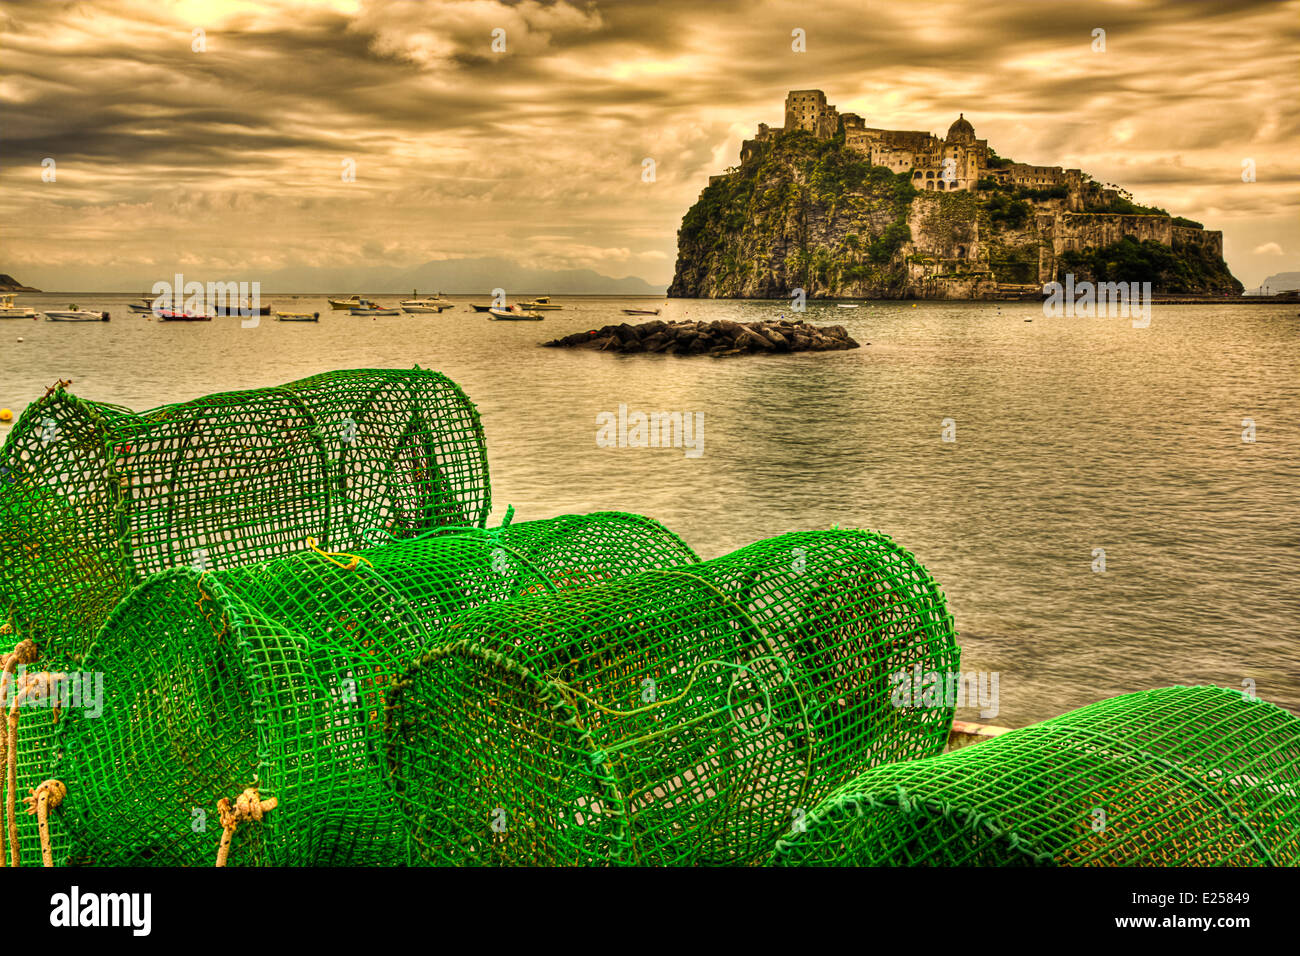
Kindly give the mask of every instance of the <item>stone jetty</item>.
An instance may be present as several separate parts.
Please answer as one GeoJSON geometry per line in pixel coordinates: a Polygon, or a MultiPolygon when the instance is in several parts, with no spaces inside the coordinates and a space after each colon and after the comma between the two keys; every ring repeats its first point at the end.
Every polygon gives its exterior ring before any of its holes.
{"type": "Polygon", "coordinates": [[[777,321],[742,323],[727,320],[703,321],[652,321],[635,325],[624,323],[576,333],[544,343],[546,347],[582,348],[623,353],[643,352],[685,355],[722,355],[844,350],[861,347],[841,325],[818,327],[804,322],[781,319],[777,321]]]}

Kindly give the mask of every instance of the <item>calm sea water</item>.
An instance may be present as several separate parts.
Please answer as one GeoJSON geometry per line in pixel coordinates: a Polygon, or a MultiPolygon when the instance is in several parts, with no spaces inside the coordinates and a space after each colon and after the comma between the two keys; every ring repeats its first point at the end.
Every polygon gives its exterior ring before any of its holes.
{"type": "MultiPolygon", "coordinates": [[[[919,557],[944,588],[961,633],[964,669],[999,673],[999,724],[1018,726],[1115,694],[1177,683],[1253,684],[1258,695],[1300,713],[1300,317],[1295,306],[1156,306],[1149,329],[1134,330],[1127,319],[1045,318],[1037,304],[877,304],[853,310],[810,304],[809,321],[844,324],[865,347],[849,352],[721,359],[629,356],[536,348],[541,340],[624,319],[618,310],[645,300],[569,298],[541,323],[500,323],[468,310],[469,295],[444,314],[368,320],[330,311],[323,296],[263,296],[275,309],[322,312],[319,325],[263,321],[251,330],[234,318],[199,324],[159,324],[125,310],[131,295],[20,296],[29,307],[109,310],[107,325],[0,321],[0,405],[19,411],[61,377],[80,395],[142,409],[215,391],[277,384],[331,368],[422,366],[444,371],[480,406],[489,442],[496,521],[512,503],[520,520],[601,509],[629,510],[660,518],[708,558],[782,531],[840,526],[882,529],[919,557]],[[704,413],[703,455],[688,459],[680,449],[597,448],[595,416],[622,403],[632,410],[704,413]],[[943,419],[955,421],[956,442],[942,441],[943,419]],[[1256,422],[1256,442],[1242,441],[1245,418],[1256,422]],[[1106,572],[1093,572],[1097,548],[1105,550],[1106,572]]],[[[663,318],[775,318],[789,303],[677,300],[664,304],[663,318]]]]}

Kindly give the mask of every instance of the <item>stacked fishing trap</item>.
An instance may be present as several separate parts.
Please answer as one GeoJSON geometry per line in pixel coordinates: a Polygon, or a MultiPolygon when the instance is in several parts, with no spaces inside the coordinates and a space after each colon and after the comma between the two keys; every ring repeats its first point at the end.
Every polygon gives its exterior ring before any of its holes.
{"type": "Polygon", "coordinates": [[[960,665],[955,626],[939,587],[915,557],[878,532],[840,530],[788,533],[704,562],[672,531],[647,516],[610,512],[485,525],[492,505],[483,430],[473,403],[442,374],[419,369],[338,371],[275,388],[220,394],[143,413],[76,398],[61,383],[24,413],[0,453],[0,635],[6,645],[0,696],[11,731],[0,736],[3,800],[27,799],[33,815],[6,813],[0,833],[4,864],[335,866],[395,865],[1112,864],[1296,864],[1300,820],[1300,719],[1227,691],[1177,688],[1108,701],[945,755],[955,709],[952,697],[898,693],[910,681],[949,681],[960,665]]]}
{"type": "Polygon", "coordinates": [[[840,787],[778,844],[776,861],[785,865],[890,866],[1293,866],[1300,863],[1300,719],[1269,703],[1218,687],[1172,687],[1116,697],[930,760],[875,767],[840,787]]]}
{"type": "MultiPolygon", "coordinates": [[[[439,373],[419,370],[334,371],[276,388],[218,394],[142,413],[73,396],[61,382],[25,411],[0,450],[0,630],[9,645],[28,639],[39,652],[39,673],[80,672],[90,643],[117,603],[152,573],[188,566],[200,573],[301,551],[311,535],[325,548],[357,548],[378,535],[407,536],[438,527],[483,524],[490,509],[486,449],[478,413],[459,387],[439,373]]],[[[50,775],[57,702],[67,691],[33,675],[26,690],[16,674],[11,700],[24,693],[23,707],[16,788],[21,798],[50,775]]],[[[36,860],[36,828],[25,827],[21,836],[22,858],[36,860]]]]}
{"type": "Polygon", "coordinates": [[[432,643],[390,696],[389,761],[398,800],[420,860],[433,863],[642,864],[739,864],[762,860],[797,815],[858,769],[879,761],[904,760],[941,753],[954,715],[948,707],[905,709],[890,706],[891,676],[913,668],[955,670],[958,653],[951,621],[938,588],[915,560],[883,536],[849,530],[786,535],[680,571],[646,572],[580,589],[487,605],[459,617],[432,643]]]}
{"type": "Polygon", "coordinates": [[[391,864],[405,860],[405,836],[388,793],[382,739],[386,696],[395,680],[459,611],[640,569],[688,565],[697,558],[675,535],[650,520],[623,514],[594,514],[512,525],[497,530],[447,530],[346,555],[315,551],[223,572],[201,573],[189,567],[155,575],[117,607],[86,657],[85,669],[104,675],[104,712],[95,718],[72,712],[64,724],[58,778],[85,782],[98,799],[92,802],[66,798],[64,817],[74,822],[84,860],[98,864],[201,865],[213,855],[211,831],[193,826],[218,800],[253,786],[278,798],[277,810],[231,848],[233,863],[328,865],[391,864]],[[142,793],[139,780],[156,781],[142,793]]]}

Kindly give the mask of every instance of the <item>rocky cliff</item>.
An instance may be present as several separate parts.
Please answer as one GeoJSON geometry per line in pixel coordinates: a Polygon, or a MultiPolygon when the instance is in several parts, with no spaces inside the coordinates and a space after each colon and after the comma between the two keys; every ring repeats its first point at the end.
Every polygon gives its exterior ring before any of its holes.
{"type": "Polygon", "coordinates": [[[41,291],[21,284],[9,274],[0,274],[0,293],[37,293],[41,291]]]}
{"type": "Polygon", "coordinates": [[[909,175],[870,164],[861,154],[844,146],[843,133],[825,140],[797,130],[776,135],[749,152],[740,167],[712,181],[684,217],[678,236],[678,261],[668,296],[782,298],[801,288],[809,298],[990,298],[1031,292],[1071,271],[1078,281],[1151,281],[1155,293],[1239,294],[1242,288],[1222,259],[1222,233],[1204,230],[1199,224],[1118,198],[1085,179],[1078,189],[1056,186],[1044,189],[1008,187],[986,177],[974,191],[928,192],[915,190],[909,175]]]}

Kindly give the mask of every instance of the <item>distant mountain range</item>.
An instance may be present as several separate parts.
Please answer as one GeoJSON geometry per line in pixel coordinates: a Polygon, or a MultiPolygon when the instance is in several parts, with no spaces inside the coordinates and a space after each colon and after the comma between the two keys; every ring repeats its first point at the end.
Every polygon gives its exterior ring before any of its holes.
{"type": "MultiPolygon", "coordinates": [[[[265,293],[405,293],[418,288],[421,292],[488,294],[495,288],[504,288],[510,297],[529,294],[662,295],[667,285],[654,285],[637,276],[610,277],[589,269],[533,269],[499,257],[432,260],[414,268],[373,267],[357,268],[290,267],[282,269],[219,274],[195,268],[183,270],[186,281],[258,281],[265,293]]],[[[126,269],[118,268],[78,268],[76,280],[61,276],[61,270],[51,269],[36,277],[46,289],[71,292],[149,292],[154,282],[171,279],[173,270],[161,272],[156,269],[126,269]]],[[[9,280],[17,291],[23,291],[10,276],[0,276],[0,281],[9,280]]]]}
{"type": "Polygon", "coordinates": [[[632,276],[613,278],[588,269],[552,270],[527,268],[506,260],[491,258],[474,259],[435,260],[395,276],[389,283],[393,291],[403,291],[408,287],[452,293],[486,293],[497,287],[504,288],[510,294],[520,293],[662,295],[667,285],[654,285],[639,277],[632,276]]]}
{"type": "Polygon", "coordinates": [[[1284,272],[1272,275],[1263,281],[1259,287],[1245,290],[1245,295],[1272,295],[1280,292],[1300,289],[1300,272],[1284,272]]]}

